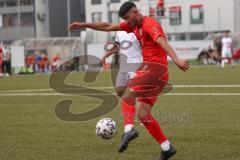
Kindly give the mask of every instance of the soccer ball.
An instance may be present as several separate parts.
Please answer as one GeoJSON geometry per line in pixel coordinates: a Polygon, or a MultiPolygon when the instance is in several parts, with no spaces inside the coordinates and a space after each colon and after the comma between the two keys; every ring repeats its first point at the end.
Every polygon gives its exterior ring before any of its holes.
{"type": "Polygon", "coordinates": [[[99,120],[96,125],[96,132],[97,136],[101,137],[103,139],[110,139],[114,137],[116,135],[117,131],[116,122],[110,118],[104,118],[100,120],[99,120]]]}

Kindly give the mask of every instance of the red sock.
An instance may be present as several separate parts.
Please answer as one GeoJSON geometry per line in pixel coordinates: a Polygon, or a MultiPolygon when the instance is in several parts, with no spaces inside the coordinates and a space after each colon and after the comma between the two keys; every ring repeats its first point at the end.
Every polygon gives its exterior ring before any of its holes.
{"type": "Polygon", "coordinates": [[[159,124],[154,118],[152,115],[152,114],[149,113],[148,115],[144,117],[140,117],[140,121],[144,124],[145,127],[148,131],[160,145],[161,144],[168,139],[166,137],[164,134],[161,129],[159,124]]]}
{"type": "Polygon", "coordinates": [[[135,112],[135,99],[126,99],[122,100],[122,112],[124,120],[124,125],[131,124],[133,125],[134,124],[135,112]]]}

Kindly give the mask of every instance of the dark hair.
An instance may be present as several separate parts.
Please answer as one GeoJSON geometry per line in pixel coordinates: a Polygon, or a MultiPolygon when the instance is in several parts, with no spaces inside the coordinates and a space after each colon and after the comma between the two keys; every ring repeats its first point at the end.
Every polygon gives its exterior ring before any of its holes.
{"type": "Polygon", "coordinates": [[[128,11],[134,7],[136,7],[136,4],[132,2],[128,2],[130,1],[123,3],[119,10],[118,15],[118,16],[122,18],[128,11]]]}

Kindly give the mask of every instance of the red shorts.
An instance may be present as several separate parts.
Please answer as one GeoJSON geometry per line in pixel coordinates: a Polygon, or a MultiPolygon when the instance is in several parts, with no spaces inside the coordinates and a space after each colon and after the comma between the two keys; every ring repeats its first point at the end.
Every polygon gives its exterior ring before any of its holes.
{"type": "Polygon", "coordinates": [[[159,94],[163,93],[168,92],[173,88],[169,87],[165,87],[168,83],[169,78],[167,65],[160,64],[154,63],[143,63],[140,68],[136,71],[134,76],[129,80],[128,87],[135,91],[137,93],[138,97],[139,100],[148,104],[153,105],[155,102],[159,94]]]}

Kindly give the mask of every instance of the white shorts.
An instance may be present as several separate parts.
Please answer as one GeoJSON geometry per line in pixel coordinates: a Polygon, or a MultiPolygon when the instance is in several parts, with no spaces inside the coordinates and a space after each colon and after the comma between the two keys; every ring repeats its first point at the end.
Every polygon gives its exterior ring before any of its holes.
{"type": "Polygon", "coordinates": [[[118,73],[116,78],[116,82],[115,87],[127,86],[128,80],[135,72],[140,66],[142,64],[138,63],[140,64],[124,64],[124,67],[121,68],[122,64],[120,64],[120,69],[118,73]]]}
{"type": "Polygon", "coordinates": [[[232,53],[230,52],[222,52],[222,58],[231,58],[232,57],[232,53]]]}

